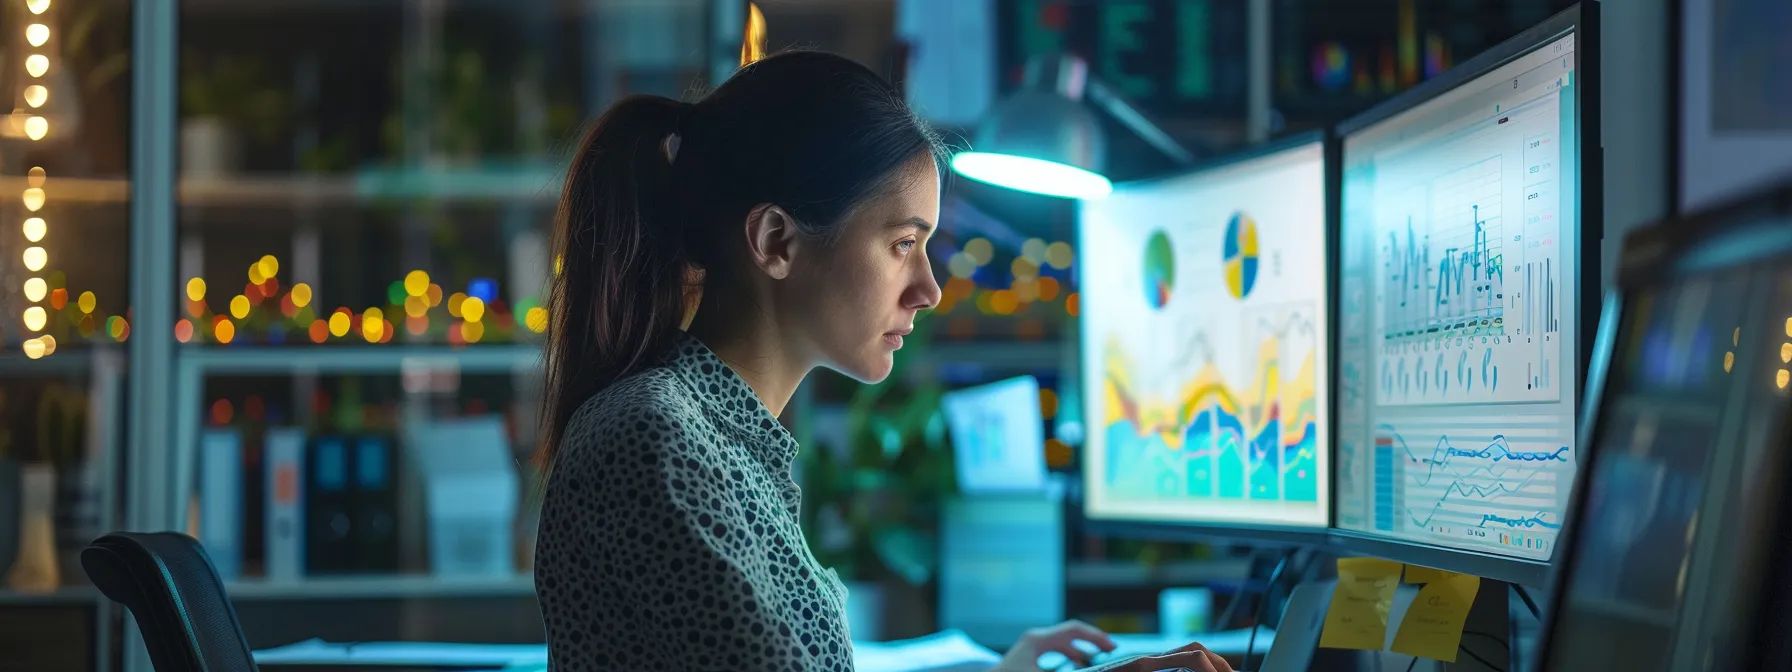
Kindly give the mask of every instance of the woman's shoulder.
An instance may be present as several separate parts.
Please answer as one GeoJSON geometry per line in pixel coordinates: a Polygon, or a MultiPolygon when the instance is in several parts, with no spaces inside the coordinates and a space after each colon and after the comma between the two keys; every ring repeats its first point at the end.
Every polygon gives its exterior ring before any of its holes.
{"type": "Polygon", "coordinates": [[[623,445],[634,451],[652,445],[685,442],[707,431],[705,417],[693,391],[669,368],[649,368],[621,379],[588,398],[569,420],[563,435],[563,445],[569,454],[586,453],[610,445],[623,445]]]}

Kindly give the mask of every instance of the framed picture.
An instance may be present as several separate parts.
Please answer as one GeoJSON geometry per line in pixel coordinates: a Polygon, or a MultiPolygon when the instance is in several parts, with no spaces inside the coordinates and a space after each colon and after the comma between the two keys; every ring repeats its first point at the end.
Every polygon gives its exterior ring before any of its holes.
{"type": "Polygon", "coordinates": [[[1784,38],[1792,29],[1792,4],[1782,0],[1681,0],[1680,145],[1679,177],[1681,210],[1697,209],[1779,178],[1792,178],[1792,67],[1792,42],[1784,38]]]}

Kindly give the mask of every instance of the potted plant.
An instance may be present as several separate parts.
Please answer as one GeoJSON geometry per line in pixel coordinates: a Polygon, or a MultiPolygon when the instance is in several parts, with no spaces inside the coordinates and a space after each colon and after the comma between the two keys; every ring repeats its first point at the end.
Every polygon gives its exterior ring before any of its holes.
{"type": "Polygon", "coordinates": [[[80,456],[80,443],[84,438],[85,411],[76,397],[57,385],[51,383],[36,396],[38,403],[25,417],[35,421],[23,426],[36,426],[35,440],[24,458],[17,491],[20,498],[19,509],[13,519],[17,521],[17,556],[5,575],[6,585],[13,590],[40,592],[52,591],[60,587],[63,568],[59,562],[58,543],[54,522],[58,488],[57,469],[75,470],[80,456]]]}
{"type": "Polygon", "coordinates": [[[290,107],[287,92],[274,84],[259,61],[243,55],[211,58],[190,50],[183,55],[180,92],[182,112],[180,135],[181,171],[184,176],[218,177],[238,172],[242,169],[243,149],[247,141],[269,142],[278,138],[284,128],[290,107]]]}
{"type": "Polygon", "coordinates": [[[943,391],[936,382],[912,383],[905,374],[917,354],[924,351],[931,335],[931,322],[923,319],[906,339],[909,347],[897,352],[891,374],[881,383],[859,386],[848,401],[845,445],[815,445],[803,451],[803,525],[816,560],[838,572],[862,615],[874,625],[854,624],[869,639],[899,637],[931,631],[931,623],[895,623],[887,617],[896,614],[932,613],[928,610],[897,606],[927,600],[926,589],[933,584],[937,561],[937,526],[942,500],[955,489],[951,455],[938,402],[943,391]]]}

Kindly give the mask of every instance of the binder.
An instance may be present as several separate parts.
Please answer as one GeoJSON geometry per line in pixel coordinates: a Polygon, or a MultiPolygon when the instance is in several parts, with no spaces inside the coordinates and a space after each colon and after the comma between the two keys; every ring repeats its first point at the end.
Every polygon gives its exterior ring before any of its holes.
{"type": "Polygon", "coordinates": [[[381,435],[361,435],[355,440],[354,475],[352,493],[352,521],[351,543],[354,549],[354,569],[370,573],[391,573],[399,571],[399,547],[396,520],[397,513],[396,458],[393,440],[381,435]]]}
{"type": "Polygon", "coordinates": [[[296,580],[302,578],[306,568],[305,543],[305,434],[302,429],[290,427],[270,428],[265,437],[265,476],[266,510],[265,535],[266,575],[271,580],[296,580]]]}
{"type": "Polygon", "coordinates": [[[308,575],[346,574],[353,570],[352,524],[349,441],[343,436],[330,435],[317,437],[308,450],[304,494],[305,507],[305,568],[308,575]]]}
{"type": "Polygon", "coordinates": [[[240,578],[243,559],[243,469],[242,438],[239,430],[218,428],[206,430],[200,437],[199,465],[200,505],[198,539],[205,548],[221,579],[228,581],[240,578]]]}

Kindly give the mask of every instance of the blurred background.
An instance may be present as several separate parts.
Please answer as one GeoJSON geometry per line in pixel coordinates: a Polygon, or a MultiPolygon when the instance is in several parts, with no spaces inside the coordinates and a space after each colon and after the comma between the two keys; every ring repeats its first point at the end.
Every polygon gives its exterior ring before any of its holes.
{"type": "MultiPolygon", "coordinates": [[[[768,46],[835,50],[889,75],[928,119],[961,145],[1021,81],[1029,57],[1069,49],[1199,160],[1271,137],[1329,125],[1417,84],[1568,6],[1557,0],[842,0],[441,0],[5,0],[0,3],[0,87],[13,109],[0,126],[0,529],[0,669],[121,670],[125,614],[85,583],[77,550],[104,530],[165,528],[240,542],[218,563],[254,648],[303,640],[541,642],[542,629],[529,574],[535,514],[531,471],[549,231],[565,149],[588,119],[628,92],[695,97],[738,67],[744,36],[757,32],[768,46]],[[326,485],[289,479],[297,447],[327,436],[374,478],[365,499],[306,497],[329,515],[371,516],[381,537],[339,549],[312,544],[302,562],[276,546],[277,509],[326,485]],[[480,492],[459,533],[422,532],[445,507],[426,504],[480,492]],[[467,446],[451,457],[421,458],[408,445],[467,446]]],[[[1045,462],[1068,485],[1079,468],[1074,203],[955,181],[930,251],[946,294],[883,384],[866,387],[818,370],[783,417],[803,445],[804,519],[815,555],[853,587],[855,636],[885,640],[937,631],[940,516],[956,484],[940,395],[1025,374],[1037,379],[1045,462]]],[[[1155,632],[1164,589],[1207,589],[1216,611],[1265,564],[1246,547],[1120,541],[1081,533],[1074,494],[1064,502],[1064,613],[1118,632],[1155,632]]],[[[1162,173],[1178,163],[1105,115],[1108,172],[1116,181],[1162,173]]]]}

